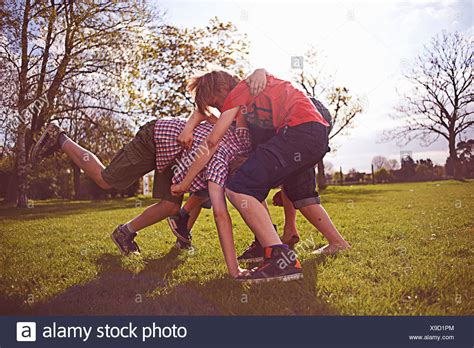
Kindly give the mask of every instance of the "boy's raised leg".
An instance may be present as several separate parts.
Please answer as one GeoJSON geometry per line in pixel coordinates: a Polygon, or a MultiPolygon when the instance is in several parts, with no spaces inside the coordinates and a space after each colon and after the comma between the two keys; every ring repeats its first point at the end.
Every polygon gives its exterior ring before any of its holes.
{"type": "Polygon", "coordinates": [[[103,189],[107,190],[113,188],[102,178],[102,173],[105,167],[100,161],[93,153],[82,147],[78,144],[69,138],[68,137],[61,147],[62,151],[81,169],[83,170],[86,175],[94,181],[97,185],[103,189]]]}
{"type": "Polygon", "coordinates": [[[56,123],[52,122],[46,128],[39,139],[32,152],[32,162],[37,163],[41,162],[46,157],[59,150],[61,150],[99,186],[103,189],[109,189],[112,187],[102,178],[102,172],[105,167],[95,155],[70,139],[66,134],[64,130],[59,127],[56,123]]]}

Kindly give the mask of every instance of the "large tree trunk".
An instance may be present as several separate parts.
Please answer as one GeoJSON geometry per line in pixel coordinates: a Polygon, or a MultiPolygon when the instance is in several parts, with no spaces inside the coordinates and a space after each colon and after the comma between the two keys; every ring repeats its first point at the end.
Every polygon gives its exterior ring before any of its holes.
{"type": "Polygon", "coordinates": [[[27,189],[28,185],[27,178],[28,173],[25,141],[26,139],[26,127],[24,124],[20,124],[18,128],[18,133],[16,147],[17,170],[18,186],[18,193],[17,208],[28,208],[28,202],[27,189]]]}
{"type": "Polygon", "coordinates": [[[74,193],[74,199],[78,200],[82,199],[82,189],[80,180],[81,174],[81,170],[78,166],[73,163],[71,163],[73,169],[73,173],[74,193]]]}
{"type": "Polygon", "coordinates": [[[462,170],[459,159],[457,155],[456,149],[455,134],[450,134],[449,143],[449,154],[452,165],[453,171],[453,175],[454,179],[458,180],[462,180],[463,179],[462,170]]]}
{"type": "Polygon", "coordinates": [[[29,89],[27,78],[28,70],[28,26],[30,18],[30,11],[31,7],[30,0],[26,0],[25,5],[22,22],[21,33],[21,67],[19,73],[18,109],[20,121],[17,132],[18,132],[16,142],[16,174],[18,182],[18,194],[17,207],[22,208],[26,208],[28,205],[27,188],[27,176],[28,172],[27,163],[26,132],[26,127],[27,105],[28,107],[27,97],[29,89]]]}
{"type": "Polygon", "coordinates": [[[14,169],[14,170],[9,180],[5,200],[6,203],[13,203],[17,202],[18,196],[18,181],[16,165],[14,169]]]}
{"type": "Polygon", "coordinates": [[[317,165],[317,182],[318,190],[322,191],[323,190],[327,187],[325,176],[325,172],[324,163],[322,159],[317,165]]]}

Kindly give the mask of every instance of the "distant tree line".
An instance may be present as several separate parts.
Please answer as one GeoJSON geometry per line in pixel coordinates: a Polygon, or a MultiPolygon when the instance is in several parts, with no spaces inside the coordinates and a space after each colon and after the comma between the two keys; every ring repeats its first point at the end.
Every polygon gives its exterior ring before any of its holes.
{"type": "MultiPolygon", "coordinates": [[[[342,173],[342,168],[341,170],[326,174],[326,179],[329,183],[334,185],[341,184],[358,184],[406,182],[414,182],[438,180],[448,179],[454,177],[454,166],[449,155],[444,165],[435,165],[430,158],[426,159],[415,160],[409,155],[403,156],[400,163],[394,159],[388,159],[383,156],[375,156],[372,161],[372,165],[373,173],[360,172],[354,169],[350,169],[347,173],[342,173]]],[[[462,141],[457,144],[456,150],[456,154],[459,160],[458,169],[460,175],[467,179],[474,179],[474,159],[473,155],[474,145],[474,138],[466,141],[462,141]]]]}

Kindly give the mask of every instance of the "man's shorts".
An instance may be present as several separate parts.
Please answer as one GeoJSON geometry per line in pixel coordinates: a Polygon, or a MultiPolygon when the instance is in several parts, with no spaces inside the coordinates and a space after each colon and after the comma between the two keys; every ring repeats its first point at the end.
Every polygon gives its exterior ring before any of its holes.
{"type": "MultiPolygon", "coordinates": [[[[156,121],[152,121],[141,127],[132,141],[124,146],[114,157],[109,165],[102,171],[102,177],[109,185],[118,190],[123,190],[130,186],[137,180],[144,175],[152,171],[156,168],[156,161],[154,137],[154,126],[156,121]]],[[[170,189],[173,174],[171,167],[160,173],[155,170],[153,189],[153,198],[156,198],[180,204],[182,201],[182,197],[177,197],[172,195],[170,189]]]]}
{"type": "Polygon", "coordinates": [[[258,146],[256,150],[227,183],[227,188],[235,192],[252,196],[261,201],[265,200],[271,189],[282,185],[285,192],[296,208],[300,208],[313,204],[320,204],[319,194],[316,190],[315,166],[324,156],[328,149],[328,128],[319,122],[308,122],[297,126],[283,128],[267,142],[258,146]]]}

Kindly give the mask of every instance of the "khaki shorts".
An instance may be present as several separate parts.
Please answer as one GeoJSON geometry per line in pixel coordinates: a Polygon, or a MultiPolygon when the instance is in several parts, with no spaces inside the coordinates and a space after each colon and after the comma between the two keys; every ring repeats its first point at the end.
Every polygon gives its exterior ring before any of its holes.
{"type": "MultiPolygon", "coordinates": [[[[109,165],[102,171],[102,177],[109,185],[118,190],[123,190],[129,187],[137,180],[144,175],[152,171],[156,168],[154,133],[155,120],[141,127],[132,141],[124,146],[114,157],[109,165]]],[[[171,181],[173,174],[171,167],[161,173],[155,171],[153,189],[153,198],[157,198],[179,204],[182,202],[182,197],[173,196],[170,191],[171,181]]]]}

